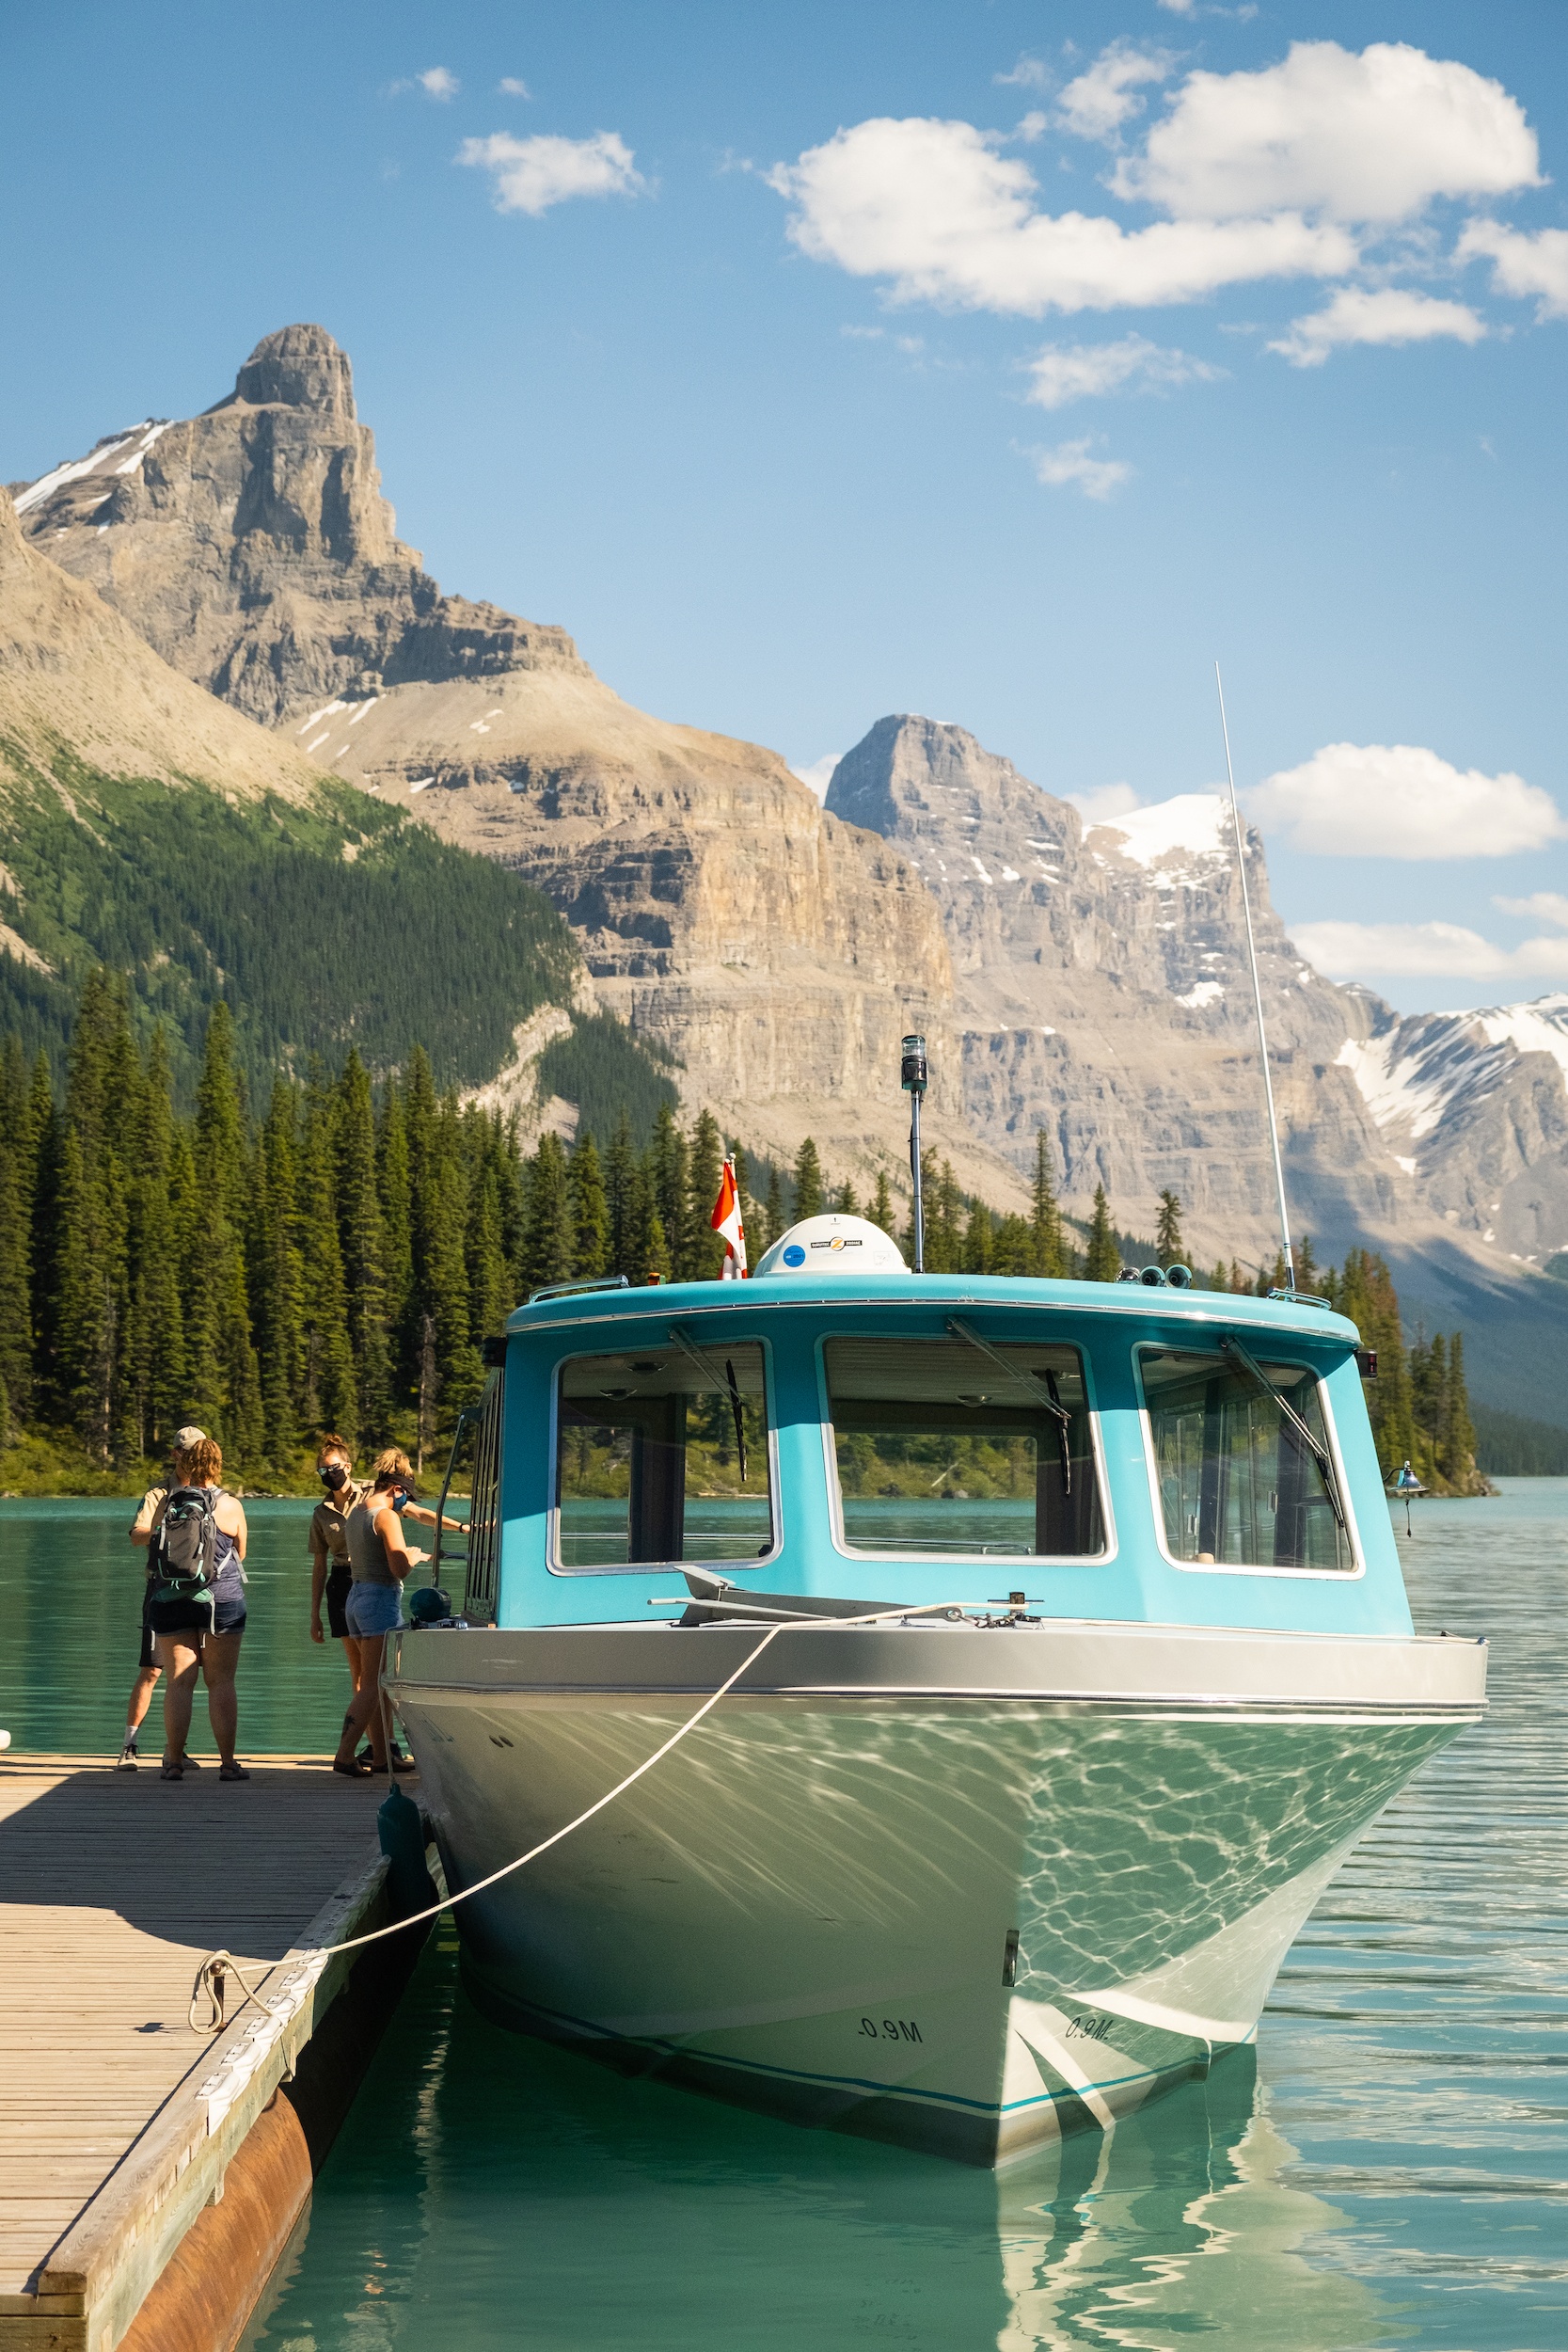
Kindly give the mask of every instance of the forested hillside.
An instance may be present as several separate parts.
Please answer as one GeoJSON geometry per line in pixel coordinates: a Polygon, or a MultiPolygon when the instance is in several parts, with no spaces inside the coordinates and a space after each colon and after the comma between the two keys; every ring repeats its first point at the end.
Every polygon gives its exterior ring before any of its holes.
{"type": "Polygon", "coordinates": [[[17,1034],[30,1061],[41,1047],[62,1079],[71,1018],[86,977],[101,964],[127,976],[132,1024],[144,1045],[159,1021],[178,1097],[189,1099],[212,1005],[222,996],[234,1015],[233,1055],[250,1088],[263,1088],[279,1067],[302,1074],[312,1052],[338,1063],[351,1044],[377,1075],[403,1061],[410,1037],[422,1039],[439,1083],[481,1084],[505,1062],[515,1026],[544,1003],[569,1003],[579,958],[566,927],[537,890],[495,864],[455,849],[366,794],[327,782],[305,803],[273,796],[231,801],[212,790],[102,775],[63,752],[47,776],[7,747],[14,781],[0,805],[0,915],[24,950],[0,955],[0,1032],[17,1034]]]}
{"type": "MultiPolygon", "coordinates": [[[[252,1096],[238,1060],[236,1021],[221,997],[209,1014],[192,1113],[177,1113],[165,1029],[139,1043],[127,983],[103,970],[89,976],[68,1046],[65,1091],[57,1095],[45,1052],[31,1061],[14,1033],[0,1047],[0,1471],[8,1488],[127,1486],[163,1459],[172,1429],[192,1419],[220,1437],[235,1481],[288,1486],[307,1475],[317,1431],[331,1426],[363,1446],[394,1437],[422,1453],[437,1445],[483,1384],[483,1342],[537,1284],[622,1271],[633,1281],[716,1279],[722,1248],[708,1224],[727,1140],[707,1112],[683,1132],[665,1100],[642,1148],[623,1103],[603,1148],[584,1125],[569,1151],[551,1131],[525,1156],[515,1123],[437,1085],[422,1046],[378,1087],[355,1045],[333,1074],[321,1062],[252,1096]]],[[[1385,1472],[1408,1458],[1437,1491],[1477,1490],[1461,1340],[1405,1341],[1386,1265],[1358,1251],[1339,1270],[1316,1268],[1307,1246],[1302,1273],[1355,1320],[1381,1360],[1369,1398],[1385,1472]]],[[[932,1270],[1117,1280],[1124,1260],[1101,1193],[1086,1231],[1062,1218],[1044,1136],[1038,1137],[1030,1216],[1004,1215],[959,1193],[949,1166],[927,1163],[927,1264],[932,1270]]],[[[791,1222],[829,1208],[866,1215],[911,1248],[885,1168],[867,1201],[831,1176],[807,1137],[790,1171],[755,1169],[736,1151],[753,1259],[791,1222]]],[[[1180,1202],[1168,1191],[1156,1205],[1156,1240],[1135,1255],[1181,1258],[1180,1202]]]]}

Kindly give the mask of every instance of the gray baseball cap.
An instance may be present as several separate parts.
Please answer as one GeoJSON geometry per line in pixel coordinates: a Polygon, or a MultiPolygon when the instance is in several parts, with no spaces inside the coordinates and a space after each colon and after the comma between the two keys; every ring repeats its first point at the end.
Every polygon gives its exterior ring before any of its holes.
{"type": "Polygon", "coordinates": [[[199,1427],[193,1424],[181,1426],[175,1433],[172,1441],[172,1450],[181,1453],[187,1453],[198,1442],[206,1439],[208,1433],[199,1427]]]}

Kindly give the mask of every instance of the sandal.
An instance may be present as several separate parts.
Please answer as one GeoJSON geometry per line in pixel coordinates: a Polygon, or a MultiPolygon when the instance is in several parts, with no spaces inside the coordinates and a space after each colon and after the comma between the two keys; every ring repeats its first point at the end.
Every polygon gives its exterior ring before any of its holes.
{"type": "Polygon", "coordinates": [[[361,1763],[356,1759],[346,1762],[335,1760],[330,1769],[335,1772],[350,1777],[359,1778],[372,1776],[374,1766],[361,1763]]]}
{"type": "Polygon", "coordinates": [[[218,1774],[219,1782],[248,1781],[251,1775],[248,1770],[240,1766],[236,1761],[221,1766],[218,1774]]]}
{"type": "Polygon", "coordinates": [[[173,1761],[166,1759],[161,1766],[160,1778],[165,1781],[177,1782],[182,1780],[184,1768],[182,1759],[173,1761]]]}

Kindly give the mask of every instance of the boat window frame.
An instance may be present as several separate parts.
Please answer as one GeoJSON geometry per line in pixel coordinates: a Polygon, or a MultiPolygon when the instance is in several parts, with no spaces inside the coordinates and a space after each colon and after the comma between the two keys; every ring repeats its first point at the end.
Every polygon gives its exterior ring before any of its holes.
{"type": "MultiPolygon", "coordinates": [[[[689,1567],[742,1574],[777,1565],[784,1541],[779,1465],[775,1380],[770,1341],[760,1333],[727,1334],[726,1345],[755,1345],[763,1359],[763,1401],[768,1472],[768,1494],[771,1540],[768,1549],[753,1556],[708,1563],[691,1559],[570,1565],[560,1559],[559,1448],[562,1371],[569,1361],[585,1357],[622,1356],[636,1352],[635,1347],[572,1347],[553,1360],[549,1374],[550,1404],[548,1433],[550,1500],[546,1513],[545,1562],[547,1574],[565,1578],[679,1574],[689,1567]]],[[[670,1323],[682,1324],[682,1315],[657,1319],[662,1337],[656,1343],[643,1339],[641,1345],[680,1355],[684,1352],[669,1336],[670,1323]]],[[[699,1352],[708,1353],[706,1343],[697,1339],[699,1352]]]]}
{"type": "Polygon", "coordinates": [[[1345,1514],[1345,1531],[1354,1564],[1348,1568],[1293,1567],[1277,1565],[1193,1561],[1180,1558],[1169,1549],[1149,1403],[1144,1378],[1144,1357],[1151,1355],[1211,1355],[1223,1366],[1223,1327],[1217,1324],[1202,1327],[1210,1345],[1145,1340],[1134,1341],[1132,1353],[1154,1534],[1159,1552],[1165,1564],[1183,1573],[1317,1581],[1341,1585],[1364,1579],[1368,1571],[1354,1495],[1341,1452],[1327,1375],[1304,1351],[1293,1357],[1290,1352],[1291,1333],[1282,1333],[1283,1351],[1275,1350],[1272,1335],[1246,1326],[1236,1332],[1259,1364],[1282,1363],[1305,1373],[1316,1383],[1327,1447],[1345,1514]]]}
{"type": "MultiPolygon", "coordinates": [[[[901,1339],[942,1341],[953,1337],[944,1329],[909,1333],[836,1329],[819,1332],[815,1343],[830,1537],[836,1555],[850,1562],[966,1566],[994,1571],[1005,1560],[1031,1569],[1088,1567],[1099,1571],[1116,1563],[1120,1549],[1101,1421],[1094,1382],[1094,1351],[1080,1337],[1021,1338],[1012,1330],[999,1338],[989,1331],[981,1333],[992,1346],[1069,1345],[1080,1358],[1090,1443],[1104,1538],[1101,1550],[1065,1554],[1002,1552],[991,1550],[952,1551],[868,1551],[851,1546],[845,1532],[826,1355],[829,1342],[882,1340],[897,1345],[901,1339]]],[[[973,1315],[976,1302],[965,1301],[965,1310],[973,1315]]]]}

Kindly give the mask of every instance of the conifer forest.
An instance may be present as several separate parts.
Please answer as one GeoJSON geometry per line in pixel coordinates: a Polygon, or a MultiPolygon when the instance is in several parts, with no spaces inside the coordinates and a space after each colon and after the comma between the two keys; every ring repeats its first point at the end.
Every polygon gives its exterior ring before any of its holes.
{"type": "MultiPolygon", "coordinates": [[[[683,1128],[673,1084],[641,1063],[616,1110],[611,1047],[586,1041],[598,1134],[583,1121],[570,1146],[548,1129],[525,1150],[516,1122],[437,1086],[422,1046],[378,1085],[352,1048],[336,1071],[276,1076],[260,1100],[246,1084],[229,1003],[218,998],[208,1019],[192,1109],[181,1113],[164,1029],[140,1043],[124,981],[99,970],[84,985],[58,1087],[49,1054],[10,1034],[0,1045],[0,1474],[9,1491],[127,1491],[164,1461],[172,1430],[194,1420],[221,1440],[229,1483],[277,1492],[308,1480],[318,1432],[337,1429],[360,1450],[393,1439],[422,1458],[441,1455],[458,1412],[483,1389],[483,1342],[539,1284],[620,1273],[633,1282],[718,1279],[724,1250],[708,1225],[726,1150],[735,1152],[752,1262],[795,1219],[828,1210],[864,1215],[911,1250],[908,1206],[881,1168],[865,1197],[826,1171],[809,1136],[788,1170],[753,1158],[705,1111],[683,1128]]],[[[1406,1339],[1387,1266],[1373,1253],[1354,1250],[1341,1268],[1319,1266],[1307,1242],[1297,1253],[1297,1284],[1350,1314],[1380,1362],[1368,1397],[1385,1474],[1407,1460],[1434,1491],[1479,1490],[1460,1336],[1406,1339]]],[[[1046,1135],[1038,1135],[1029,1213],[1002,1213],[960,1192],[950,1167],[928,1153],[923,1167],[927,1270],[1116,1280],[1126,1264],[1183,1261],[1180,1199],[1160,1195],[1152,1243],[1114,1231],[1103,1188],[1085,1227],[1060,1211],[1046,1135]]],[[[1219,1265],[1199,1281],[1213,1289],[1264,1292],[1284,1280],[1283,1261],[1271,1269],[1219,1265]]]]}

